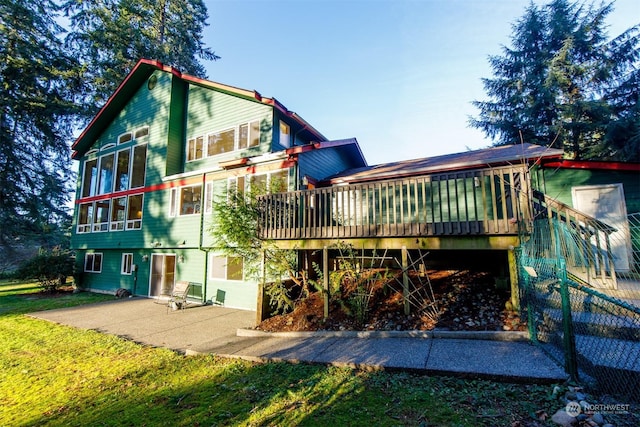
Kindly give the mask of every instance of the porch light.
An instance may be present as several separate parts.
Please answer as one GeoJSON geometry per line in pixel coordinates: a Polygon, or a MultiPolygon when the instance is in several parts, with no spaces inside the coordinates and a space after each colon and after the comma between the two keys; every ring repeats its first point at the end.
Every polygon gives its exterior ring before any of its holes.
{"type": "Polygon", "coordinates": [[[147,262],[149,258],[149,256],[147,255],[143,255],[142,257],[142,261],[145,262],[147,262]]]}
{"type": "Polygon", "coordinates": [[[179,263],[184,263],[184,255],[179,255],[178,260],[179,263]]]}

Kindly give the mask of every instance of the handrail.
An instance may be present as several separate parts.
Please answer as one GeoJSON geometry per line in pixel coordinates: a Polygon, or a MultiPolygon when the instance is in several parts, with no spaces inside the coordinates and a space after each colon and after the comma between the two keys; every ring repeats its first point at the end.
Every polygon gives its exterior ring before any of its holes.
{"type": "Polygon", "coordinates": [[[455,171],[409,178],[344,185],[260,196],[261,213],[260,224],[260,233],[263,238],[270,239],[355,238],[362,237],[474,235],[517,235],[521,224],[527,219],[527,209],[520,209],[528,201],[528,171],[525,165],[518,165],[462,171],[455,171]]]}

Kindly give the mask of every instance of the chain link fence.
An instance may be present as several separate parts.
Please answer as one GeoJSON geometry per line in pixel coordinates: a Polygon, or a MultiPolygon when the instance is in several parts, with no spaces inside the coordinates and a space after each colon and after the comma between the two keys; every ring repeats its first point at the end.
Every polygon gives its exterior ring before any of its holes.
{"type": "MultiPolygon", "coordinates": [[[[616,274],[618,284],[617,289],[596,289],[572,272],[592,269],[597,271],[612,268],[607,265],[591,265],[598,258],[586,255],[602,248],[594,249],[588,235],[576,224],[546,218],[535,221],[532,233],[520,249],[521,308],[528,321],[531,339],[562,365],[571,379],[589,384],[599,392],[613,394],[636,402],[640,401],[640,307],[634,293],[640,286],[636,271],[637,259],[632,263],[626,275],[616,274]],[[627,287],[616,294],[622,283],[627,287]]],[[[629,227],[636,235],[638,228],[629,227]]]]}

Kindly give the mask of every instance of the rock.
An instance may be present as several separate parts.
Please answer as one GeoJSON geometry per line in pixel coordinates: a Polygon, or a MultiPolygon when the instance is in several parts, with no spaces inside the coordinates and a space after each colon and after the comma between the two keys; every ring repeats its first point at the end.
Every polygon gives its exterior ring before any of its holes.
{"type": "Polygon", "coordinates": [[[576,392],[569,390],[565,395],[565,399],[568,401],[575,401],[577,400],[577,396],[576,392]]]}
{"type": "Polygon", "coordinates": [[[593,421],[599,425],[601,425],[605,423],[605,422],[604,418],[602,414],[597,412],[593,414],[591,418],[593,421]]]}
{"type": "Polygon", "coordinates": [[[581,401],[586,399],[587,395],[581,392],[576,392],[576,399],[581,401]]]}
{"type": "Polygon", "coordinates": [[[605,424],[601,427],[616,427],[612,424],[608,423],[606,424],[605,424]]]}
{"type": "Polygon", "coordinates": [[[573,426],[576,422],[576,418],[570,415],[564,410],[559,410],[552,416],[551,420],[555,423],[564,427],[568,427],[573,426]]]}

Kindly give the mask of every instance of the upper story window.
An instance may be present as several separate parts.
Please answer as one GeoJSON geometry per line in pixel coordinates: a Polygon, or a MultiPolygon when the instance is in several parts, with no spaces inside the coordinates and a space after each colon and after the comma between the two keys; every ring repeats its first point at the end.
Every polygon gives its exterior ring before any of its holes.
{"type": "Polygon", "coordinates": [[[81,203],[78,207],[77,233],[104,232],[111,231],[134,230],[141,229],[142,222],[143,200],[143,194],[133,194],[126,196],[109,198],[87,203],[81,203]]]}
{"type": "Polygon", "coordinates": [[[200,214],[202,207],[202,185],[195,185],[171,189],[169,208],[169,216],[173,217],[176,216],[193,215],[200,214]]]}
{"type": "Polygon", "coordinates": [[[121,150],[116,153],[109,153],[98,158],[85,161],[82,178],[82,184],[81,197],[89,197],[97,195],[143,187],[145,182],[146,170],[147,144],[137,145],[127,149],[121,150]]]}
{"type": "Polygon", "coordinates": [[[187,161],[193,161],[234,151],[257,147],[260,143],[261,133],[259,120],[253,121],[241,124],[235,127],[224,129],[217,132],[211,133],[204,136],[198,136],[191,138],[187,141],[186,154],[187,161]]]}
{"type": "Polygon", "coordinates": [[[290,147],[291,145],[290,129],[289,125],[288,125],[282,121],[280,121],[279,128],[279,141],[280,145],[286,148],[290,147]]]}
{"type": "MultiPolygon", "coordinates": [[[[81,198],[144,187],[146,172],[147,145],[143,142],[149,134],[149,126],[143,126],[134,131],[121,134],[117,139],[118,145],[133,141],[138,144],[94,158],[87,159],[84,163],[84,168],[82,172],[81,190],[80,194],[81,198]]],[[[88,157],[97,154],[97,150],[92,150],[84,156],[88,157]]],[[[116,146],[113,144],[108,144],[101,149],[116,146]]]]}
{"type": "Polygon", "coordinates": [[[132,141],[133,137],[132,133],[130,132],[128,132],[123,134],[118,137],[118,144],[123,144],[132,141]]]}

